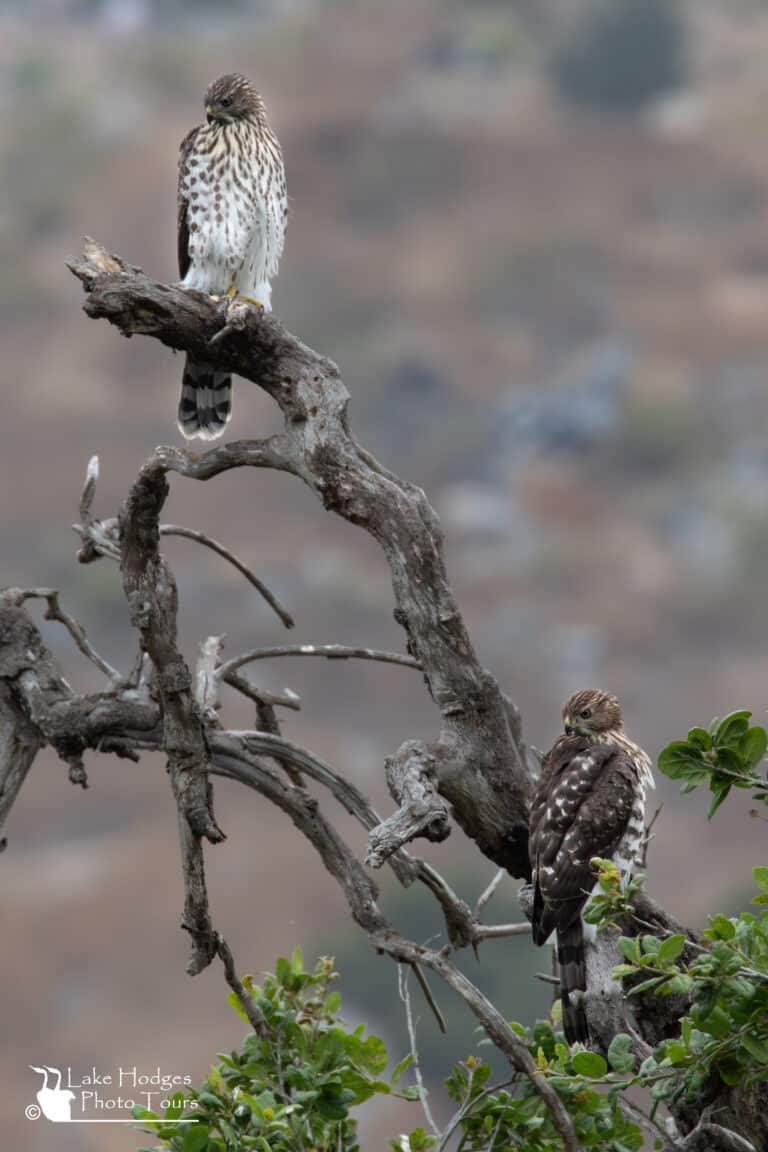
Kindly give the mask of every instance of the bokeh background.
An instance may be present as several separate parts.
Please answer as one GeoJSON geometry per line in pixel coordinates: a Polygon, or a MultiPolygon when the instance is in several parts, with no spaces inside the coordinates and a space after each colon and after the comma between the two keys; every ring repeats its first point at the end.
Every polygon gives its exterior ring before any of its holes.
{"type": "MultiPolygon", "coordinates": [[[[764,718],[768,667],[764,575],[768,554],[768,73],[768,12],[761,0],[387,0],[219,0],[214,4],[162,0],[1,0],[0,10],[0,304],[2,407],[0,470],[0,584],[56,586],[110,662],[128,669],[135,649],[115,565],[77,566],[71,524],[89,456],[102,460],[96,512],[114,515],[142,460],[158,442],[180,443],[174,420],[182,361],[153,341],[126,340],[82,316],[80,288],[63,266],[86,232],[159,278],[175,278],[175,150],[201,113],[205,85],[222,71],[243,70],[259,84],[285,151],[292,215],[274,307],[291,330],[338,362],[350,390],[354,434],[385,463],[426,488],[445,524],[450,575],[480,656],[521,708],[528,740],[544,748],[555,738],[564,696],[591,683],[621,695],[630,733],[655,755],[668,740],[737,706],[764,718]]],[[[3,1146],[18,1152],[128,1152],[143,1140],[126,1127],[55,1128],[22,1116],[39,1084],[28,1064],[169,1071],[201,1078],[215,1052],[237,1044],[243,1026],[228,1006],[220,969],[188,979],[173,805],[160,758],[139,764],[89,756],[90,791],[73,790],[59,761],[41,754],[13,812],[2,862],[0,1104],[3,1146]]],[[[288,476],[239,472],[204,485],[173,479],[167,519],[212,533],[248,560],[297,615],[296,640],[402,647],[384,561],[372,540],[325,511],[288,476]]],[[[217,784],[217,813],[230,838],[207,855],[214,915],[244,971],[259,972],[295,946],[337,956],[348,1015],[385,1033],[395,1060],[406,1050],[393,965],[372,956],[335,887],[288,822],[253,795],[217,784]]],[[[379,665],[276,661],[253,669],[263,686],[300,692],[303,711],[285,715],[284,730],[347,774],[389,812],[382,761],[403,739],[434,736],[438,718],[417,674],[379,665]]],[[[692,923],[749,901],[749,866],[761,861],[766,833],[738,795],[707,825],[704,795],[684,799],[663,779],[648,886],[676,914],[692,923]]],[[[228,634],[228,653],[284,639],[280,624],[233,570],[185,540],[167,542],[180,585],[182,638],[190,660],[207,634],[228,634]]],[[[548,990],[533,977],[549,960],[521,938],[491,943],[463,963],[509,1017],[527,1022],[548,1009],[548,990]]],[[[451,1029],[445,1042],[418,1000],[420,1042],[439,1116],[448,1114],[439,1079],[476,1044],[471,1020],[437,989],[451,1029]]],[[[429,856],[472,901],[495,870],[458,831],[429,856]]],[[[404,929],[423,939],[441,927],[428,904],[382,877],[384,904],[404,929]]],[[[236,387],[233,435],[266,434],[279,426],[272,404],[244,381],[236,387]]],[[[364,1120],[366,1148],[418,1124],[418,1106],[391,1103],[364,1120]]],[[[79,691],[100,683],[57,624],[41,627],[79,691]]],[[[489,909],[496,921],[519,918],[511,879],[489,909]]],[[[227,699],[226,719],[247,725],[247,709],[227,699]]]]}

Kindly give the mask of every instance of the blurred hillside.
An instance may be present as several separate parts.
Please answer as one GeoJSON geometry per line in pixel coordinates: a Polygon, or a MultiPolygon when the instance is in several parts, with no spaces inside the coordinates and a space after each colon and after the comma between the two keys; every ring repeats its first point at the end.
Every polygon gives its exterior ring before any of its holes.
{"type": "MultiPolygon", "coordinates": [[[[239,69],[258,81],[285,152],[292,214],[274,308],[290,329],[338,362],[350,390],[354,434],[387,465],[425,487],[445,523],[450,574],[480,656],[521,708],[529,741],[546,748],[556,736],[563,698],[578,685],[610,686],[623,699],[630,733],[653,753],[691,726],[739,705],[764,717],[768,635],[762,585],[768,554],[768,246],[767,10],[756,0],[681,2],[685,81],[630,115],[577,105],[558,94],[552,63],[589,11],[589,0],[391,0],[236,0],[215,6],[166,0],[3,0],[0,5],[0,319],[3,387],[0,584],[54,585],[111,663],[128,668],[134,647],[115,566],[77,567],[71,528],[88,457],[102,458],[97,512],[114,514],[145,455],[159,442],[180,443],[174,420],[182,362],[152,341],[127,341],[82,316],[80,288],[63,267],[85,232],[161,279],[175,274],[175,179],[177,142],[202,113],[202,92],[216,74],[239,69]]],[[[12,815],[4,859],[0,1121],[13,1152],[50,1152],[51,1132],[22,1116],[36,1086],[26,1065],[139,1065],[203,1075],[208,1054],[234,1044],[240,1033],[218,969],[187,979],[173,811],[162,763],[90,758],[91,790],[74,792],[60,763],[41,756],[12,815]]],[[[173,482],[167,519],[210,532],[248,559],[297,616],[297,640],[402,647],[383,559],[370,539],[325,512],[287,476],[231,473],[206,486],[173,482]]],[[[217,785],[217,814],[230,839],[208,855],[214,916],[244,970],[259,971],[296,944],[340,957],[350,1012],[386,1030],[396,1059],[403,1054],[394,971],[371,957],[334,888],[294,830],[255,799],[217,785]]],[[[381,764],[403,739],[434,735],[437,713],[409,670],[285,660],[257,668],[263,686],[300,692],[304,708],[285,719],[285,733],[337,765],[389,811],[381,764]]],[[[682,801],[664,780],[648,885],[688,922],[743,903],[748,866],[758,862],[764,835],[737,796],[707,826],[703,796],[682,801]]],[[[187,654],[209,633],[227,633],[229,652],[281,639],[280,626],[233,571],[184,540],[167,545],[179,579],[187,654]]],[[[485,945],[481,966],[464,961],[509,1016],[527,1020],[546,1009],[547,991],[531,978],[549,959],[517,939],[485,945]]],[[[471,901],[494,871],[458,833],[429,855],[471,901]]],[[[245,381],[235,385],[234,438],[279,427],[270,402],[245,381]]],[[[59,1152],[126,1152],[141,1142],[128,1130],[56,1131],[59,1152]]],[[[420,1031],[437,1072],[474,1042],[471,1020],[452,1020],[450,1048],[438,1045],[426,1011],[420,1031]]],[[[414,932],[435,930],[423,906],[382,878],[387,906],[414,932]]],[[[53,623],[43,629],[78,689],[99,684],[53,623]]],[[[367,1130],[373,1148],[413,1118],[391,1110],[367,1130]]],[[[511,880],[490,907],[498,921],[518,917],[511,880]]],[[[245,725],[249,713],[231,700],[228,716],[245,725]]]]}

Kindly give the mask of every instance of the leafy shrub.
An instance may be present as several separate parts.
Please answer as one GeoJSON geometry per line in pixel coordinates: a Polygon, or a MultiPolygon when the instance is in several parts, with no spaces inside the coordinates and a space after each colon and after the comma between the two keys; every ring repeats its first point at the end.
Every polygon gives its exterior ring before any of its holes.
{"type": "MultiPolygon", "coordinates": [[[[377,1094],[395,1093],[398,1079],[410,1062],[410,1056],[396,1066],[389,1080],[381,1079],[388,1062],[385,1044],[378,1036],[365,1036],[365,1025],[348,1031],[340,1019],[341,995],[330,987],[337,978],[331,959],[322,959],[311,973],[304,970],[301,951],[297,949],[291,959],[278,958],[274,975],[266,974],[260,988],[247,976],[243,983],[264,1015],[268,1035],[248,1034],[240,1050],[218,1055],[220,1063],[212,1069],[203,1085],[173,1100],[162,1118],[147,1109],[134,1108],[136,1119],[155,1122],[147,1130],[160,1139],[158,1147],[178,1152],[292,1152],[310,1148],[318,1152],[359,1152],[357,1124],[349,1111],[377,1094]]],[[[396,1094],[413,1100],[418,1094],[418,1089],[409,1086],[396,1094]]],[[[231,993],[230,1004],[247,1020],[239,999],[231,993]]]]}
{"type": "Polygon", "coordinates": [[[753,799],[768,802],[768,779],[757,770],[765,755],[768,744],[768,735],[762,725],[750,726],[751,711],[741,710],[728,715],[722,720],[714,718],[707,729],[697,727],[689,730],[686,740],[672,742],[660,754],[658,764],[661,771],[671,779],[681,779],[681,792],[686,793],[707,782],[713,797],[709,811],[710,819],[733,787],[753,790],[753,799]]]}

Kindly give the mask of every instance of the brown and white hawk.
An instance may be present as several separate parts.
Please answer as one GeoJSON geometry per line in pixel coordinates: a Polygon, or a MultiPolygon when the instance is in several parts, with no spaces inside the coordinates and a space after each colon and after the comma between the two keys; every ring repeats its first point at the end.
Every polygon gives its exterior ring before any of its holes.
{"type": "Polygon", "coordinates": [[[596,882],[590,861],[594,857],[611,858],[618,866],[624,882],[639,861],[644,831],[646,789],[654,786],[650,757],[626,737],[619,701],[612,694],[589,688],[573,694],[563,709],[564,731],[545,759],[532,804],[529,847],[534,893],[532,927],[534,942],[542,946],[556,930],[564,1031],[569,1042],[590,1042],[583,1000],[587,985],[584,948],[585,932],[595,931],[583,922],[581,914],[596,882]]]}
{"type": "MultiPolygon", "coordinates": [[[[178,263],[183,286],[215,295],[239,296],[269,311],[271,303],[271,279],[276,276],[283,245],[288,207],[283,160],[279,142],[269,127],[262,97],[244,76],[230,73],[215,81],[205,93],[206,123],[192,129],[180,145],[178,187],[178,263]]],[[[188,438],[214,439],[222,433],[231,415],[231,376],[215,370],[203,360],[186,357],[178,417],[180,431],[188,438]]]]}

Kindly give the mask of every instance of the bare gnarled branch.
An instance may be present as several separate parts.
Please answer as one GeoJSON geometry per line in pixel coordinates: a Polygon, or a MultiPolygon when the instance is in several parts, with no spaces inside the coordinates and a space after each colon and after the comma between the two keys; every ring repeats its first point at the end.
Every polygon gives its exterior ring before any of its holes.
{"type": "Polygon", "coordinates": [[[48,603],[44,618],[48,620],[60,622],[66,629],[83,655],[101,671],[110,681],[113,687],[119,687],[123,682],[123,676],[98,654],[88,640],[83,626],[61,608],[58,590],[49,588],[21,589],[8,587],[0,590],[0,598],[5,603],[11,605],[23,604],[27,599],[43,599],[48,603]]]}
{"type": "Polygon", "coordinates": [[[492,676],[479,663],[446,576],[441,527],[422,490],[391,474],[357,444],[348,429],[347,394],[335,365],[288,334],[273,316],[240,305],[235,312],[207,296],[157,282],[90,242],[81,258],[68,265],[86,289],[85,310],[89,316],[106,318],[126,335],[148,334],[170,347],[189,352],[255,382],[275,400],[284,415],[285,432],[263,440],[228,443],[198,455],[172,448],[157,449],[151,462],[154,468],[205,481],[233,467],[269,467],[289,472],[301,478],[332,511],[369,532],[381,546],[389,565],[396,605],[395,617],[406,631],[410,656],[421,665],[431,694],[442,715],[441,735],[425,751],[435,757],[438,791],[452,806],[455,819],[489,857],[519,877],[528,874],[527,823],[530,781],[527,757],[513,713],[492,676]],[[211,347],[211,341],[224,330],[226,334],[211,347]]]}
{"type": "Polygon", "coordinates": [[[254,661],[284,657],[308,657],[317,656],[332,660],[359,659],[394,664],[416,669],[421,669],[420,663],[410,656],[367,648],[354,648],[336,644],[322,645],[301,644],[300,645],[277,646],[254,649],[231,659],[220,665],[218,671],[220,678],[225,679],[245,665],[254,661]]]}
{"type": "Polygon", "coordinates": [[[172,524],[161,524],[160,529],[160,536],[176,536],[190,539],[208,548],[226,560],[240,572],[270,606],[288,629],[294,628],[295,623],[294,619],[269,589],[248,567],[239,557],[219,542],[202,532],[193,530],[172,524]]]}

